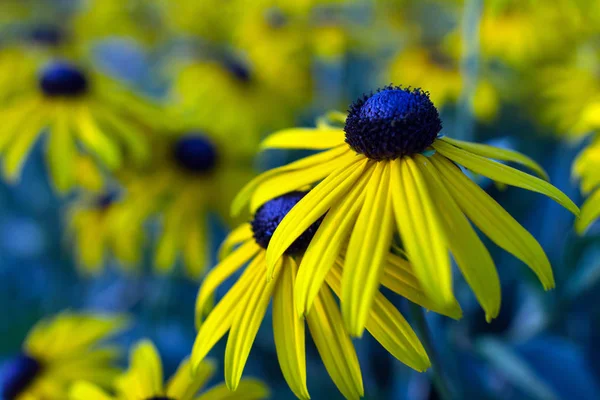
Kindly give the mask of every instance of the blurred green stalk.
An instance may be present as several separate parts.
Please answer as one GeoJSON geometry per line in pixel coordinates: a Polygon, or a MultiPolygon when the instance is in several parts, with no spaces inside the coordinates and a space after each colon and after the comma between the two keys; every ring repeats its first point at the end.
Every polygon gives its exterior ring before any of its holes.
{"type": "Polygon", "coordinates": [[[463,51],[460,68],[463,84],[462,91],[459,100],[458,105],[455,136],[460,139],[465,140],[473,140],[474,136],[475,124],[472,107],[479,77],[480,40],[479,35],[480,21],[483,8],[483,0],[465,0],[463,12],[461,37],[463,46],[463,51]]]}

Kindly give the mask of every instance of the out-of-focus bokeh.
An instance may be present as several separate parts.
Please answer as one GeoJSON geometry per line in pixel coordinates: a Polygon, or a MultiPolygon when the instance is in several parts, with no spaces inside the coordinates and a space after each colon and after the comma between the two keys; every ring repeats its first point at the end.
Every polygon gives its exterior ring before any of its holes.
{"type": "MultiPolygon", "coordinates": [[[[600,2],[593,0],[0,0],[0,162],[3,170],[0,199],[0,364],[17,353],[30,327],[41,318],[67,309],[127,313],[133,325],[117,342],[127,346],[147,336],[161,352],[167,377],[190,351],[195,337],[194,304],[199,281],[215,261],[220,240],[238,221],[230,219],[229,206],[234,195],[254,174],[298,158],[298,153],[278,151],[258,152],[260,139],[278,128],[313,125],[316,118],[330,110],[345,111],[354,98],[388,84],[424,88],[440,111],[446,136],[514,149],[530,156],[547,170],[552,182],[580,205],[597,190],[600,175],[597,133],[600,127],[600,2]],[[75,110],[50,100],[49,67],[64,72],[67,65],[86,73],[85,94],[75,110]],[[209,164],[195,163],[189,152],[206,154],[209,164]],[[58,137],[68,131],[79,138],[58,137]]],[[[489,325],[465,282],[456,274],[456,291],[465,316],[458,322],[432,313],[427,316],[444,373],[453,390],[465,399],[600,399],[600,254],[600,223],[576,232],[574,217],[547,198],[514,188],[506,188],[472,177],[538,239],[550,258],[556,277],[556,289],[547,293],[521,262],[487,242],[502,280],[502,311],[489,325]]],[[[356,342],[368,399],[437,399],[428,374],[418,374],[395,360],[370,338],[356,342]]],[[[261,378],[271,387],[273,399],[293,398],[280,371],[270,327],[262,327],[244,374],[261,378]]],[[[307,342],[308,387],[314,399],[335,399],[341,396],[325,372],[313,343],[307,342]]],[[[223,342],[211,355],[222,369],[223,342]]],[[[392,296],[403,311],[403,300],[392,296]]],[[[220,369],[214,381],[223,381],[220,369]]]]}

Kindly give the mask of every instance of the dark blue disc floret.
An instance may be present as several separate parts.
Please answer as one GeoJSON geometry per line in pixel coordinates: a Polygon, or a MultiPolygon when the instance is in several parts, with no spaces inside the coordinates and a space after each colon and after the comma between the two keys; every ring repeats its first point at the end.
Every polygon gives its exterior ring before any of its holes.
{"type": "Polygon", "coordinates": [[[64,42],[65,36],[64,32],[58,27],[53,25],[48,25],[42,24],[32,28],[28,35],[30,41],[37,44],[41,45],[50,46],[57,46],[64,42]]]}
{"type": "Polygon", "coordinates": [[[217,150],[215,146],[205,135],[200,132],[193,132],[182,137],[174,144],[174,156],[177,164],[187,172],[196,173],[207,173],[213,170],[217,163],[217,150]]]}
{"type": "Polygon", "coordinates": [[[70,63],[62,61],[59,61],[48,64],[42,71],[39,83],[42,91],[46,96],[53,97],[76,97],[85,94],[88,88],[88,80],[84,72],[76,66],[70,63]]]}
{"type": "Polygon", "coordinates": [[[364,96],[353,103],[350,107],[344,130],[347,143],[358,153],[377,161],[394,159],[422,152],[433,143],[442,128],[442,124],[437,110],[431,101],[428,93],[418,89],[404,88],[393,86],[387,86],[368,96],[364,96]]]}
{"type": "Polygon", "coordinates": [[[154,396],[145,400],[176,400],[170,397],[162,396],[154,396]]]}
{"type": "Polygon", "coordinates": [[[233,56],[227,55],[223,57],[222,62],[223,67],[234,77],[239,81],[243,83],[248,83],[251,79],[251,74],[250,70],[248,66],[244,61],[240,60],[233,56]]]}
{"type": "Polygon", "coordinates": [[[25,354],[21,354],[8,362],[6,367],[6,371],[2,385],[2,399],[11,400],[16,399],[33,381],[42,369],[41,363],[31,356],[25,354]]]}
{"type": "MultiPolygon", "coordinates": [[[[297,192],[291,192],[271,200],[263,205],[257,210],[251,223],[256,243],[266,249],[277,227],[290,210],[305,196],[307,192],[297,192]]],[[[292,243],[285,253],[289,255],[297,255],[301,254],[305,251],[316,232],[322,220],[322,218],[314,223],[292,243]]]]}

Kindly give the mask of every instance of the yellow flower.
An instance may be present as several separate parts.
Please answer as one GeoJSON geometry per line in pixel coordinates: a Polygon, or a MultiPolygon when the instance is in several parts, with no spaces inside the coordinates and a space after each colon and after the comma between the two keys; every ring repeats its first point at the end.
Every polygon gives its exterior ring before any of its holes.
{"type": "Polygon", "coordinates": [[[143,221],[132,221],[125,205],[119,201],[119,194],[115,191],[109,191],[101,194],[97,193],[83,195],[68,208],[68,223],[69,237],[74,243],[75,252],[77,257],[77,265],[84,274],[95,275],[102,271],[108,256],[114,256],[125,271],[132,271],[140,263],[143,238],[143,221]]]}
{"type": "Polygon", "coordinates": [[[36,140],[41,136],[47,136],[46,149],[46,160],[53,183],[58,191],[65,192],[76,184],[76,163],[79,153],[93,156],[98,164],[111,170],[120,167],[125,156],[141,164],[147,157],[148,149],[142,123],[147,124],[157,120],[157,109],[126,90],[118,83],[65,61],[55,61],[45,66],[37,77],[33,74],[29,76],[27,84],[16,94],[0,104],[0,113],[3,123],[3,134],[0,140],[0,153],[6,177],[11,181],[18,180],[23,165],[36,140]]]}
{"type": "Polygon", "coordinates": [[[596,220],[600,217],[600,137],[596,137],[593,143],[583,150],[573,164],[573,172],[575,176],[581,179],[581,189],[584,194],[591,194],[581,208],[581,214],[580,219],[576,221],[576,230],[581,234],[596,220]]]}
{"type": "MultiPolygon", "coordinates": [[[[291,192],[267,201],[256,212],[251,223],[244,224],[230,234],[221,248],[221,262],[207,275],[200,288],[196,305],[197,324],[199,329],[192,353],[192,365],[196,368],[220,339],[229,331],[225,353],[225,381],[229,388],[236,390],[256,336],[272,297],[273,301],[273,332],[278,359],[284,378],[295,395],[303,399],[308,399],[305,352],[305,318],[311,335],[327,371],[340,392],[349,400],[363,396],[364,392],[359,362],[350,337],[344,327],[341,314],[333,294],[340,296],[343,258],[336,253],[320,283],[326,279],[327,284],[314,286],[313,306],[301,314],[294,294],[300,278],[297,265],[309,259],[314,261],[316,253],[311,254],[312,238],[319,228],[320,220],[307,226],[295,241],[289,245],[278,259],[269,280],[265,279],[267,247],[279,223],[292,208],[305,197],[305,192],[291,192]],[[217,287],[246,265],[245,270],[228,292],[208,314],[205,321],[203,318],[217,287]]],[[[373,306],[368,312],[366,328],[393,356],[412,368],[422,372],[430,366],[428,357],[417,336],[402,315],[377,289],[373,296],[373,306]]],[[[424,294],[409,263],[400,257],[390,254],[385,257],[385,285],[394,291],[425,307],[435,307],[424,294]]],[[[454,317],[460,317],[460,310],[456,303],[449,312],[454,317]]]]}
{"type": "Polygon", "coordinates": [[[113,347],[101,346],[100,342],[122,329],[124,325],[124,318],[103,316],[95,314],[80,314],[64,312],[53,318],[41,321],[30,332],[23,346],[22,353],[8,364],[8,373],[2,385],[2,398],[9,400],[35,400],[40,399],[57,400],[66,398],[69,385],[78,380],[86,380],[107,388],[119,372],[115,365],[120,352],[113,347]]]}
{"type": "MultiPolygon", "coordinates": [[[[192,278],[200,278],[210,262],[211,236],[209,226],[209,217],[213,212],[230,224],[234,222],[228,218],[228,206],[235,194],[253,175],[250,157],[243,141],[214,125],[213,129],[199,129],[189,128],[170,132],[156,138],[152,145],[153,151],[151,162],[146,169],[125,171],[120,175],[123,188],[122,200],[118,202],[118,225],[134,232],[141,230],[145,221],[152,217],[158,217],[160,223],[160,235],[154,258],[155,268],[161,272],[170,272],[181,255],[186,274],[192,278]]],[[[116,230],[112,235],[120,235],[116,230]]]]}
{"type": "Polygon", "coordinates": [[[214,372],[215,366],[210,362],[204,362],[192,371],[189,360],[182,361],[172,378],[165,384],[160,356],[152,343],[147,340],[142,340],[132,349],[130,357],[130,368],[116,380],[116,396],[109,395],[100,388],[91,383],[82,381],[74,384],[70,392],[70,400],[166,400],[257,400],[267,398],[270,393],[264,383],[251,379],[241,381],[238,392],[231,392],[222,384],[215,386],[198,396],[197,392],[209,381],[214,372]]]}
{"type": "Polygon", "coordinates": [[[336,120],[345,124],[344,129],[321,122],[316,129],[291,129],[276,133],[265,140],[263,148],[309,149],[326,151],[259,175],[241,191],[232,206],[234,213],[240,211],[249,200],[251,212],[269,200],[287,192],[313,185],[312,190],[287,215],[275,231],[267,251],[268,278],[272,276],[285,249],[309,226],[324,215],[324,219],[310,247],[316,254],[300,263],[295,295],[304,312],[309,311],[311,292],[298,288],[318,286],[342,249],[347,245],[342,284],[341,308],[346,327],[352,335],[361,336],[382,275],[385,256],[389,251],[393,234],[398,233],[424,293],[441,309],[448,309],[456,302],[453,292],[449,252],[453,254],[461,271],[485,311],[488,320],[497,316],[500,306],[500,284],[493,260],[471,225],[469,220],[498,245],[526,263],[537,275],[546,289],[554,287],[552,270],[546,255],[537,241],[498,204],[462,172],[458,165],[498,182],[545,194],[576,214],[580,211],[571,200],[548,182],[489,159],[515,162],[527,166],[546,179],[545,173],[534,161],[516,152],[438,136],[442,127],[438,113],[425,91],[387,87],[356,101],[350,108],[348,116],[333,114],[336,120]]]}

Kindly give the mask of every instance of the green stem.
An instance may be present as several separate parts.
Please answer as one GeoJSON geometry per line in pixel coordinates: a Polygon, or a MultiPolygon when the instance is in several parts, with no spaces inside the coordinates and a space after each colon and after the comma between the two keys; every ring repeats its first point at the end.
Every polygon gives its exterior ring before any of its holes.
{"type": "Polygon", "coordinates": [[[420,339],[430,359],[433,384],[439,395],[442,400],[453,400],[450,389],[442,372],[442,368],[437,354],[434,348],[433,344],[425,316],[425,311],[419,306],[411,302],[409,302],[411,316],[420,339]]]}

